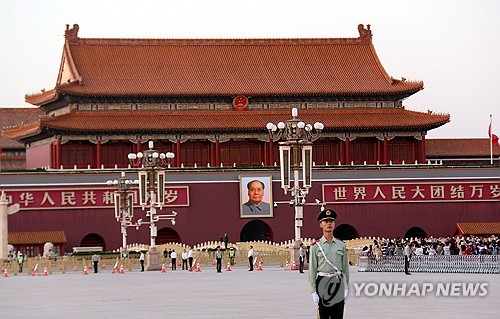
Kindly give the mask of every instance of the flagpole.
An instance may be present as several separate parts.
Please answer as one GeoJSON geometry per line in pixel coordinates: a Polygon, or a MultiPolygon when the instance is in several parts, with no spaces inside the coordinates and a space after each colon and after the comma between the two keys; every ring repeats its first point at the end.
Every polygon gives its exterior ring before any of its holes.
{"type": "Polygon", "coordinates": [[[492,118],[492,114],[490,114],[490,125],[489,129],[490,145],[490,163],[492,166],[493,162],[493,141],[492,118]]]}

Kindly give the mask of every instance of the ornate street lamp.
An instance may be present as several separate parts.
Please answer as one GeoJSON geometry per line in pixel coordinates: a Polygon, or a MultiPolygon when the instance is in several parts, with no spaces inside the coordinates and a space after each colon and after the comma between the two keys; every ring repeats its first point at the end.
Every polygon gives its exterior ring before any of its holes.
{"type": "Polygon", "coordinates": [[[159,252],[156,251],[155,239],[157,235],[157,231],[156,222],[163,219],[170,220],[174,226],[177,213],[173,210],[171,214],[157,215],[157,209],[162,209],[165,205],[165,167],[170,167],[171,160],[175,157],[174,153],[169,152],[165,153],[160,153],[153,149],[153,141],[148,142],[149,149],[143,152],[133,153],[128,154],[128,156],[131,166],[138,169],[139,183],[139,203],[143,210],[148,209],[145,217],[149,217],[149,222],[145,222],[140,219],[137,221],[138,226],[145,224],[150,224],[150,237],[151,241],[146,270],[161,270],[159,256],[159,252]]]}
{"type": "Polygon", "coordinates": [[[122,243],[122,248],[123,252],[126,252],[127,238],[127,227],[133,226],[138,227],[137,223],[132,223],[134,198],[134,193],[130,191],[130,187],[138,181],[127,180],[125,176],[125,172],[122,172],[120,178],[116,180],[108,180],[106,183],[107,185],[117,187],[114,193],[115,215],[116,220],[121,223],[122,243]]]}
{"type": "Polygon", "coordinates": [[[297,108],[292,108],[292,119],[285,122],[280,122],[276,125],[272,123],[268,123],[266,127],[269,132],[269,136],[274,142],[279,141],[281,177],[281,185],[286,195],[289,190],[294,199],[289,203],[295,207],[295,232],[294,255],[294,260],[298,261],[298,252],[301,236],[301,230],[303,218],[303,206],[307,204],[305,198],[308,193],[311,186],[312,168],[312,145],[315,140],[319,138],[324,127],[323,123],[317,122],[313,125],[304,123],[303,121],[297,118],[298,114],[297,108]],[[299,173],[302,169],[302,188],[299,183],[299,173]],[[293,188],[290,183],[292,170],[293,172],[293,188]]]}

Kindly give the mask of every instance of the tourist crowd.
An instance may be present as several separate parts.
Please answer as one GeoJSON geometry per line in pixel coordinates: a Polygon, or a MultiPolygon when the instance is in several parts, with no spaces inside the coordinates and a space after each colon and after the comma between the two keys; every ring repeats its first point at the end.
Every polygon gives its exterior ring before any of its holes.
{"type": "Polygon", "coordinates": [[[500,255],[500,237],[492,235],[488,237],[471,236],[465,237],[457,237],[435,238],[434,237],[415,239],[401,239],[403,238],[374,240],[373,244],[363,247],[361,254],[363,256],[374,256],[378,259],[384,256],[403,256],[403,246],[409,241],[411,249],[413,255],[500,255]]]}

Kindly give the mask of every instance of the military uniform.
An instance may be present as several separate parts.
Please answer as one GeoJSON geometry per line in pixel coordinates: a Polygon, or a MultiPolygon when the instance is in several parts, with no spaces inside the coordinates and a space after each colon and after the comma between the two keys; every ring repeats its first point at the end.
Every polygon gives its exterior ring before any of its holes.
{"type": "Polygon", "coordinates": [[[300,244],[299,253],[299,271],[300,273],[304,273],[304,267],[305,251],[303,247],[303,244],[300,244]]]}
{"type": "Polygon", "coordinates": [[[220,248],[218,245],[217,249],[218,248],[215,253],[216,261],[216,267],[217,273],[221,273],[222,265],[222,251],[221,253],[220,248]]]}
{"type": "MultiPolygon", "coordinates": [[[[317,243],[310,247],[309,266],[309,272],[310,290],[313,295],[313,299],[316,304],[317,300],[314,299],[319,297],[318,305],[320,318],[343,318],[344,307],[345,299],[349,283],[349,267],[347,251],[345,244],[340,240],[333,238],[330,243],[323,235],[317,243]]],[[[329,219],[336,220],[336,214],[333,210],[325,209],[318,216],[318,222],[329,219]]]]}
{"type": "Polygon", "coordinates": [[[411,256],[411,247],[409,243],[408,242],[404,248],[404,270],[406,275],[410,275],[409,270],[409,263],[411,256]]]}

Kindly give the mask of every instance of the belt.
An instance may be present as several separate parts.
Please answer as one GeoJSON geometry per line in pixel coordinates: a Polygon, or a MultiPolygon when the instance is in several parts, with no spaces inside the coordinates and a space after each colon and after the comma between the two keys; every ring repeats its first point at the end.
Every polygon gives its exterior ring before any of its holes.
{"type": "Polygon", "coordinates": [[[334,272],[328,273],[322,272],[318,272],[318,276],[327,277],[340,277],[342,274],[342,272],[338,271],[340,272],[334,272]]]}

